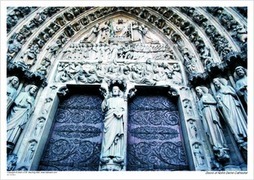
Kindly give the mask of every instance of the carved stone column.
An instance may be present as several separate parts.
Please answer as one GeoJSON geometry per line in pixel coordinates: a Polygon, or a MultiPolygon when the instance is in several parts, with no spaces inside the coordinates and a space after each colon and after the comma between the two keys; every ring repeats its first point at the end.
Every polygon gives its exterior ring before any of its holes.
{"type": "Polygon", "coordinates": [[[209,162],[212,156],[208,150],[207,152],[206,143],[206,142],[204,138],[205,137],[205,133],[201,127],[202,127],[202,125],[198,116],[195,105],[194,100],[192,96],[190,96],[191,92],[191,90],[187,87],[182,86],[178,89],[177,93],[179,94],[178,105],[179,103],[179,110],[183,112],[181,113],[182,117],[182,122],[184,137],[188,137],[188,139],[185,138],[185,142],[187,150],[189,162],[190,164],[190,168],[194,170],[211,170],[211,166],[209,162]]]}
{"type": "Polygon", "coordinates": [[[103,132],[102,145],[100,159],[100,164],[99,171],[126,171],[126,159],[127,137],[127,120],[128,114],[127,110],[128,108],[127,99],[131,97],[135,94],[135,90],[132,84],[127,85],[125,81],[119,80],[108,80],[106,84],[105,80],[101,85],[101,91],[104,97],[102,104],[102,110],[105,114],[103,122],[104,123],[103,132]]]}
{"type": "Polygon", "coordinates": [[[44,135],[49,133],[57,108],[59,100],[57,94],[64,96],[67,92],[68,89],[64,86],[65,87],[60,88],[54,85],[50,85],[45,88],[43,92],[37,95],[41,98],[37,102],[37,107],[33,113],[29,122],[24,130],[24,134],[18,143],[13,152],[15,156],[9,156],[12,158],[8,158],[8,169],[13,170],[21,171],[22,170],[37,170],[40,160],[42,154],[47,140],[44,135]]]}

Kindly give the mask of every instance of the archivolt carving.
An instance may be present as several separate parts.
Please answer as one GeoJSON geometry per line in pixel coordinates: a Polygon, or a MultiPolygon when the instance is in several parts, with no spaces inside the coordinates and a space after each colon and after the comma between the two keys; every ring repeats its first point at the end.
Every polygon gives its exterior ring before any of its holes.
{"type": "MultiPolygon", "coordinates": [[[[59,30],[59,26],[65,27],[65,31],[63,35],[69,38],[82,29],[81,26],[90,22],[94,21],[102,16],[102,14],[113,13],[124,11],[128,13],[132,13],[153,24],[157,27],[164,33],[167,35],[172,34],[168,32],[169,25],[164,17],[168,18],[173,24],[181,28],[181,29],[190,39],[189,43],[193,42],[196,47],[201,54],[201,60],[205,66],[209,62],[213,61],[210,53],[209,46],[205,45],[202,39],[196,31],[190,23],[183,18],[181,14],[177,13],[169,8],[162,7],[160,8],[156,8],[154,7],[150,9],[140,8],[113,8],[110,7],[106,8],[98,8],[98,10],[94,11],[89,10],[89,8],[76,8],[68,9],[64,10],[64,15],[59,15],[54,19],[55,23],[52,22],[41,34],[38,38],[35,38],[31,44],[37,44],[41,49],[50,37],[54,36],[55,32],[59,30]],[[79,18],[69,26],[66,26],[66,21],[74,21],[74,16],[79,18]],[[162,17],[158,17],[158,15],[151,11],[152,9],[163,15],[162,17]],[[91,13],[85,17],[84,17],[87,12],[91,13]]],[[[211,24],[207,24],[206,17],[203,15],[198,13],[194,7],[190,10],[187,8],[179,8],[184,12],[188,13],[188,15],[193,17],[193,21],[199,24],[205,24],[206,32],[210,31],[214,26],[211,24]]],[[[225,48],[227,43],[219,33],[214,33],[219,35],[211,39],[216,49],[223,57],[230,51],[230,48],[225,48]],[[223,52],[219,52],[223,50],[224,48],[223,52]]],[[[46,8],[39,16],[35,22],[39,22],[40,19],[44,20],[43,15],[47,18],[58,12],[62,8],[46,8]]],[[[11,55],[20,50],[18,43],[21,43],[24,38],[20,38],[19,42],[14,42],[13,45],[14,47],[9,50],[9,59],[11,59],[16,55],[11,55]]],[[[137,29],[140,34],[141,38],[146,39],[145,42],[148,42],[150,38],[146,32],[146,28],[141,26],[141,28],[137,29]]],[[[240,35],[245,33],[244,30],[237,30],[237,35],[241,36],[240,39],[244,39],[245,35],[240,35]]],[[[34,31],[30,26],[25,26],[25,31],[29,32],[34,31]]],[[[106,29],[102,28],[101,35],[105,36],[108,31],[106,29]]],[[[24,37],[28,37],[28,34],[22,36],[24,37]]],[[[121,26],[121,21],[117,24],[121,26]]],[[[228,16],[232,19],[232,15],[228,16]]],[[[236,29],[240,29],[238,25],[236,29]]],[[[196,74],[196,71],[191,72],[196,74]]],[[[174,28],[174,32],[177,28],[174,28]]],[[[34,54],[34,55],[36,59],[36,54],[34,54]]],[[[34,58],[31,59],[34,61],[34,58]]]]}
{"type": "Polygon", "coordinates": [[[7,19],[7,32],[10,32],[13,28],[17,24],[25,17],[29,15],[31,13],[37,9],[36,7],[17,7],[19,8],[15,8],[8,14],[7,19]]]}
{"type": "Polygon", "coordinates": [[[37,148],[37,142],[36,140],[33,140],[29,141],[27,148],[26,157],[25,155],[24,162],[25,162],[29,163],[32,159],[34,156],[35,152],[37,148]]]}

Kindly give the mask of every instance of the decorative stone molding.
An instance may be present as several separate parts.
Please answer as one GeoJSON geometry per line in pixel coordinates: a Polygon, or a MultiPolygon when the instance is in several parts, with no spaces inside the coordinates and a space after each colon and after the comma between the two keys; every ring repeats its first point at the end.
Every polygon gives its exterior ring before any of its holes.
{"type": "MultiPolygon", "coordinates": [[[[233,79],[234,70],[239,64],[246,68],[247,56],[246,38],[247,33],[244,26],[239,26],[239,20],[234,13],[236,9],[230,8],[217,9],[222,12],[221,17],[207,9],[201,8],[169,7],[104,7],[86,8],[78,7],[60,8],[40,8],[36,10],[39,14],[31,13],[31,21],[22,23],[19,27],[11,27],[9,32],[7,57],[8,67],[8,76],[17,75],[22,83],[21,87],[29,82],[41,87],[41,99],[36,102],[36,110],[30,120],[23,138],[19,140],[20,145],[13,150],[19,158],[9,158],[9,170],[36,170],[46,142],[42,135],[48,135],[57,109],[59,100],[66,98],[71,94],[69,89],[70,85],[81,86],[100,86],[103,97],[107,99],[113,85],[117,85],[124,92],[123,103],[126,110],[123,114],[124,119],[123,135],[123,158],[116,158],[112,156],[105,160],[101,159],[100,170],[126,170],[127,101],[136,94],[135,86],[147,87],[151,86],[168,88],[168,96],[178,100],[178,109],[181,115],[180,121],[184,134],[184,141],[191,170],[212,170],[213,157],[220,158],[227,157],[220,154],[226,152],[216,149],[210,152],[201,119],[198,115],[197,106],[192,87],[209,84],[214,77],[220,75],[227,77],[231,77],[231,81],[237,82],[237,78],[233,79]],[[234,30],[226,32],[221,31],[228,26],[236,26],[234,30]],[[229,24],[221,24],[224,18],[230,18],[229,24]],[[27,146],[22,146],[23,142],[27,146]]],[[[243,155],[247,157],[247,142],[239,144],[239,148],[243,155]]],[[[169,143],[162,147],[169,147],[169,143]]],[[[215,6],[212,10],[217,11],[215,6]]]]}

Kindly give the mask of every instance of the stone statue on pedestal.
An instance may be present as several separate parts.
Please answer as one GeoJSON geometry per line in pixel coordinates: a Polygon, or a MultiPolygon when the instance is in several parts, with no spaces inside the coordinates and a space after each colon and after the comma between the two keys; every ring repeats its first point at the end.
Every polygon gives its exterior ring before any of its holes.
{"type": "Polygon", "coordinates": [[[124,118],[126,114],[126,108],[125,101],[122,95],[122,91],[120,90],[118,86],[113,86],[112,91],[107,98],[103,101],[102,106],[102,111],[105,112],[104,125],[104,131],[102,145],[101,161],[105,163],[109,162],[111,159],[115,163],[122,163],[124,160],[124,118]]]}

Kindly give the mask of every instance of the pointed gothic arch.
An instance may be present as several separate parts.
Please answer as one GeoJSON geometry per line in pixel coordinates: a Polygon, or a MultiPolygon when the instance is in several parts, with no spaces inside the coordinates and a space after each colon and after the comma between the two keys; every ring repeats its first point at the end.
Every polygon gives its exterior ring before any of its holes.
{"type": "MultiPolygon", "coordinates": [[[[241,51],[245,46],[244,42],[239,42],[242,36],[231,33],[224,33],[225,27],[219,22],[221,21],[217,15],[212,16],[209,9],[202,8],[186,9],[178,7],[101,7],[86,8],[64,7],[57,7],[54,13],[35,27],[23,27],[37,21],[32,18],[35,12],[45,12],[45,8],[39,8],[29,15],[29,20],[19,22],[20,24],[9,31],[8,36],[9,41],[18,36],[15,33],[21,34],[27,30],[27,35],[26,40],[17,52],[11,53],[8,51],[7,55],[8,63],[8,75],[14,75],[17,68],[27,83],[31,78],[31,82],[41,87],[37,95],[36,108],[20,139],[13,152],[19,155],[26,153],[26,149],[22,144],[31,142],[31,134],[36,126],[37,119],[41,115],[41,111],[46,105],[48,113],[44,114],[45,124],[42,135],[37,137],[38,145],[32,161],[26,164],[29,170],[36,170],[46,142],[44,136],[48,136],[59,101],[58,92],[67,93],[69,88],[62,88],[62,87],[75,84],[82,85],[100,85],[108,72],[102,70],[102,77],[97,74],[101,69],[92,69],[101,64],[100,59],[91,63],[90,55],[85,61],[85,65],[93,64],[87,68],[95,73],[86,72],[81,77],[78,73],[74,71],[84,65],[83,59],[72,59],[75,55],[74,51],[88,51],[88,48],[95,47],[93,44],[101,44],[97,42],[81,42],[96,25],[122,18],[129,21],[138,23],[138,25],[146,27],[149,32],[159,39],[159,42],[142,43],[148,45],[152,50],[157,48],[156,44],[168,50],[162,50],[164,58],[170,52],[174,58],[167,60],[161,59],[158,69],[160,69],[164,75],[167,69],[173,70],[170,75],[175,77],[165,77],[163,81],[158,80],[152,81],[149,78],[140,80],[135,79],[127,80],[128,83],[145,86],[150,85],[168,87],[169,94],[178,97],[178,108],[181,115],[181,121],[184,134],[184,138],[191,170],[208,170],[212,169],[211,162],[214,156],[205,142],[207,142],[197,109],[196,103],[197,99],[196,95],[192,87],[200,84],[210,85],[211,80],[210,77],[216,77],[215,71],[223,75],[232,73],[228,68],[233,67],[232,62],[245,66],[246,51],[241,51]],[[192,132],[193,123],[199,131],[198,137],[189,139],[192,132]],[[220,39],[217,41],[210,37],[209,33],[217,35],[220,39]],[[69,50],[73,55],[68,59],[64,58],[69,50]],[[212,20],[210,24],[198,24],[201,23],[206,23],[208,18],[212,20]],[[46,101],[47,96],[51,97],[51,101],[46,101]],[[56,81],[56,76],[64,78],[56,81]],[[163,61],[169,67],[164,67],[163,61]],[[194,11],[196,16],[193,15],[190,11],[194,11]],[[44,34],[52,36],[47,38],[44,34]],[[176,78],[181,78],[175,83],[176,78]],[[225,44],[219,44],[222,40],[225,44]],[[95,81],[93,75],[97,76],[95,81]],[[176,63],[177,68],[173,67],[176,63]],[[222,49],[226,49],[225,53],[222,49]],[[19,60],[23,58],[23,62],[19,60]],[[66,80],[64,76],[68,76],[66,80]]],[[[227,15],[236,19],[234,23],[241,25],[243,29],[246,25],[246,21],[240,22],[245,18],[237,14],[234,9],[225,8],[221,10],[227,15]]],[[[138,57],[136,61],[126,58],[124,60],[134,67],[136,63],[141,63],[143,68],[147,66],[145,63],[148,58],[146,55],[146,50],[140,50],[142,55],[144,55],[144,61],[138,62],[142,58],[138,57]]],[[[125,62],[107,64],[106,60],[107,68],[114,65],[116,69],[122,67],[125,62]]],[[[139,45],[129,39],[126,43],[133,44],[132,51],[139,45]]],[[[25,165],[18,158],[18,164],[25,165]]],[[[106,42],[103,46],[108,47],[110,43],[106,42]]],[[[234,79],[229,77],[229,80],[234,83],[234,79]]],[[[123,46],[124,51],[128,46],[123,46]]],[[[241,157],[240,162],[244,164],[241,157]]],[[[112,47],[111,54],[114,50],[112,47]]],[[[115,74],[112,79],[116,78],[115,74]]]]}

